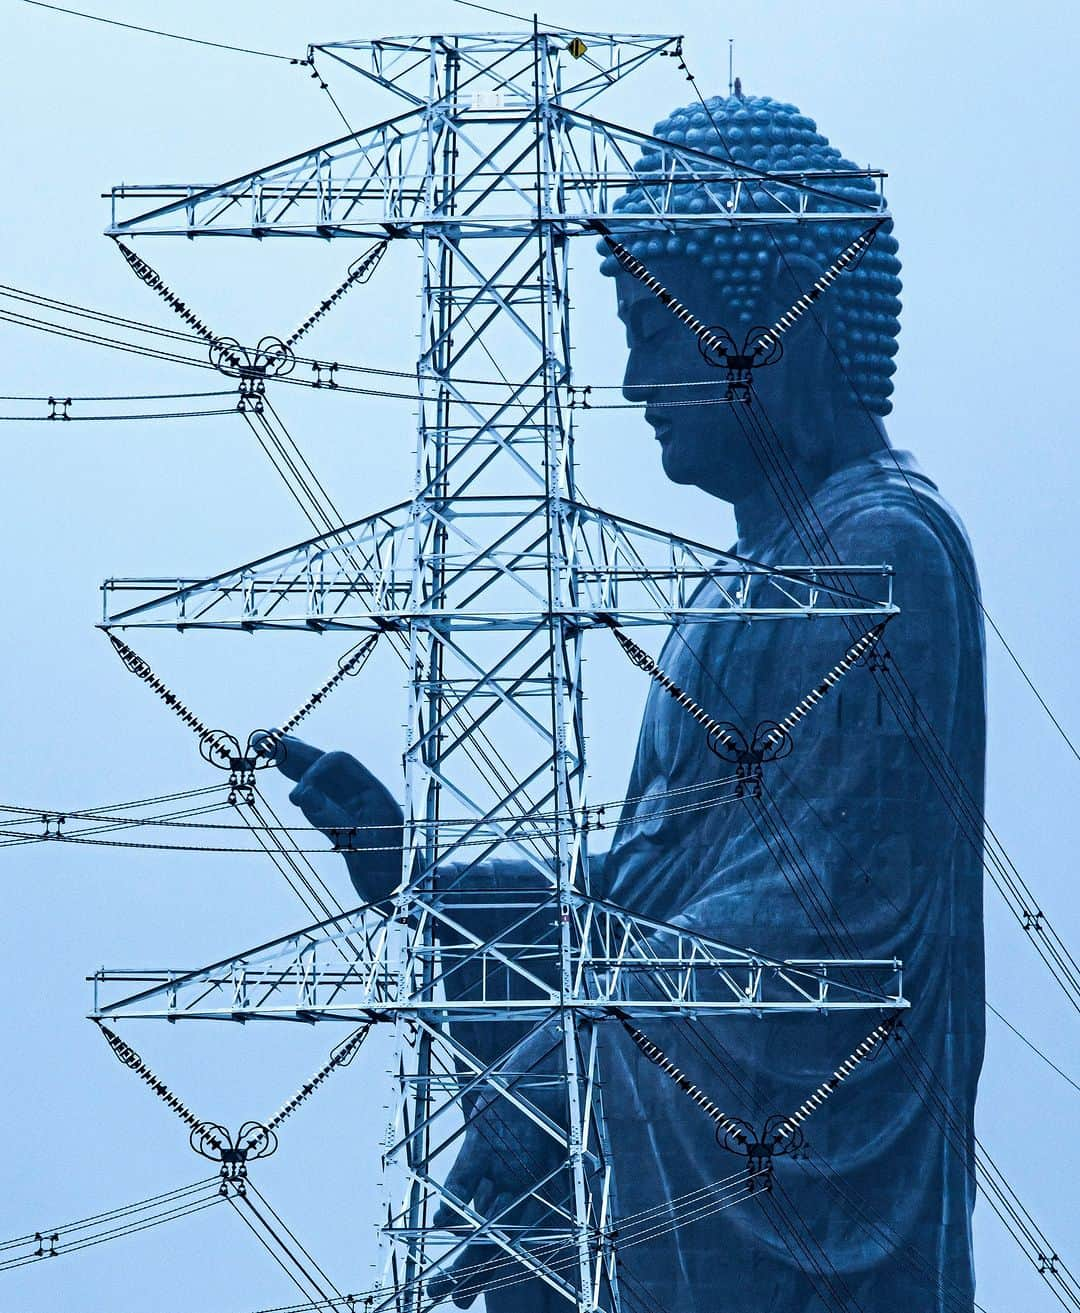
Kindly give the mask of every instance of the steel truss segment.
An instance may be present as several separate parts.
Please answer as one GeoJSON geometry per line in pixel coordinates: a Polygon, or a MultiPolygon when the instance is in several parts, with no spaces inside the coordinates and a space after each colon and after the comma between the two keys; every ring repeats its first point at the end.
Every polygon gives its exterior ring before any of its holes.
{"type": "MultiPolygon", "coordinates": [[[[458,499],[452,508],[404,503],[207,579],[113,578],[102,584],[105,628],[366,630],[407,628],[437,617],[446,630],[532,628],[548,619],[541,586],[546,568],[544,498],[538,497],[458,499]],[[410,608],[413,590],[412,531],[420,514],[445,531],[442,555],[445,572],[421,607],[410,608]],[[503,603],[486,609],[479,601],[485,596],[503,603]]],[[[560,608],[566,619],[585,629],[604,625],[608,616],[624,626],[662,624],[689,617],[702,621],[859,616],[875,621],[894,614],[891,567],[862,565],[770,566],[567,500],[560,506],[560,533],[576,603],[560,608]],[[694,605],[694,596],[706,582],[714,586],[711,606],[694,605]]]]}
{"type": "Polygon", "coordinates": [[[562,900],[550,880],[519,892],[461,889],[410,895],[408,925],[380,915],[374,907],[358,908],[195,971],[102,969],[93,975],[95,1019],[286,1020],[308,1022],[318,1019],[392,1021],[403,1015],[425,1026],[444,1026],[450,1021],[540,1021],[564,1007],[589,1020],[784,1012],[875,1011],[906,1008],[900,963],[895,959],[776,959],[580,894],[570,898],[570,991],[557,978],[561,947],[552,932],[562,900]],[[498,932],[487,937],[470,926],[494,915],[501,921],[498,932]],[[396,967],[404,959],[414,962],[403,978],[396,967]],[[352,960],[343,962],[339,949],[350,946],[352,960]]]}
{"type": "MultiPolygon", "coordinates": [[[[388,1218],[387,1232],[403,1244],[424,1236],[433,1250],[428,1267],[429,1281],[454,1262],[471,1242],[487,1239],[514,1261],[501,1265],[503,1278],[521,1269],[545,1281],[571,1302],[576,1290],[562,1273],[575,1264],[578,1228],[564,1154],[567,1132],[542,1109],[538,1101],[560,1088],[563,1078],[544,1070],[542,1065],[559,1051],[558,1027],[553,1013],[541,1019],[493,1060],[484,1063],[443,1029],[424,1028],[432,1056],[427,1088],[438,1091],[433,1110],[421,1121],[409,1123],[386,1149],[387,1160],[402,1164],[409,1187],[408,1198],[422,1197],[426,1208],[446,1204],[455,1220],[448,1226],[418,1232],[409,1224],[405,1207],[388,1218]],[[532,1161],[518,1154],[515,1175],[516,1199],[485,1217],[432,1172],[457,1148],[461,1135],[472,1126],[483,1127],[487,1137],[509,1130],[508,1116],[530,1121],[553,1151],[551,1161],[532,1161]],[[524,1226],[515,1216],[520,1205],[530,1206],[534,1217],[524,1226]],[[475,1101],[483,1093],[484,1104],[475,1101]]],[[[602,1162],[591,1088],[595,1083],[595,1034],[588,1043],[589,1057],[583,1079],[586,1086],[585,1139],[582,1156],[590,1179],[602,1178],[598,1199],[610,1200],[610,1166],[602,1162]]],[[[588,1230],[594,1233],[603,1215],[593,1205],[592,1192],[583,1204],[588,1230]]],[[[590,1271],[587,1286],[594,1284],[597,1275],[590,1271]]]]}
{"type": "MultiPolygon", "coordinates": [[[[535,1089],[556,1088],[560,1077],[538,1069],[528,1051],[535,1039],[548,1037],[557,1014],[551,1011],[537,1018],[492,1059],[486,1061],[473,1054],[448,1028],[423,1017],[416,1018],[416,1026],[431,1040],[433,1053],[438,1054],[436,1080],[443,1098],[425,1121],[412,1124],[404,1135],[387,1146],[387,1153],[398,1153],[437,1124],[446,1125],[448,1114],[467,1107],[478,1093],[493,1093],[505,1100],[553,1141],[560,1142],[565,1130],[522,1092],[525,1087],[535,1089]]],[[[433,1147],[438,1154],[453,1145],[467,1125],[469,1117],[467,1111],[460,1124],[447,1127],[443,1141],[433,1147]]],[[[556,1043],[548,1038],[547,1055],[555,1051],[556,1043]]],[[[415,1086],[421,1078],[413,1077],[411,1083],[415,1086]]]]}
{"type": "MultiPolygon", "coordinates": [[[[317,44],[310,49],[327,55],[412,104],[425,104],[428,92],[428,70],[433,40],[442,43],[444,51],[456,59],[461,70],[452,91],[440,76],[434,93],[457,113],[488,112],[498,108],[533,107],[533,33],[508,33],[455,34],[452,38],[423,36],[317,44]]],[[[552,43],[546,58],[553,62],[552,98],[560,103],[582,105],[655,58],[674,51],[679,38],[668,35],[588,33],[544,30],[543,36],[552,43]],[[557,58],[574,37],[585,37],[588,51],[572,61],[557,58]]]]}
{"type": "MultiPolygon", "coordinates": [[[[829,189],[855,178],[869,178],[883,188],[885,174],[875,170],[837,170],[808,173],[768,173],[737,166],[724,156],[668,142],[585,113],[567,88],[544,105],[544,124],[538,125],[539,107],[519,78],[488,69],[493,88],[455,93],[436,88],[433,99],[410,111],[213,186],[123,185],[113,188],[110,235],[199,235],[418,238],[428,230],[458,244],[463,238],[530,238],[541,225],[567,236],[594,234],[599,225],[617,234],[641,226],[643,215],[616,211],[613,202],[628,189],[648,184],[643,194],[655,211],[646,218],[670,228],[722,224],[849,223],[863,212],[869,222],[888,218],[883,193],[860,204],[829,189]],[[536,207],[535,137],[541,131],[557,183],[543,208],[536,207]],[[427,161],[449,142],[456,154],[453,180],[432,195],[428,186],[427,161]],[[713,206],[704,212],[680,212],[672,189],[692,183],[704,189],[713,206]],[[646,174],[636,172],[633,158],[646,150],[660,163],[646,174]],[[120,215],[126,202],[164,202],[133,216],[120,215]]],[[[510,48],[524,59],[532,82],[532,39],[515,38],[510,48]]]]}

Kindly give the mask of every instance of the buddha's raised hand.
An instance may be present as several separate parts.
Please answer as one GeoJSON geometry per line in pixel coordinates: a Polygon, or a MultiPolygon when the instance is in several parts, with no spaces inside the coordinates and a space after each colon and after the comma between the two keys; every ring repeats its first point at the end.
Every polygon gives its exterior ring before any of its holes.
{"type": "Polygon", "coordinates": [[[383,901],[393,892],[400,880],[403,811],[384,784],[352,755],[341,751],[325,752],[291,736],[284,736],[275,742],[274,753],[279,771],[296,784],[289,796],[311,823],[327,835],[344,856],[353,885],[364,902],[383,901]]]}

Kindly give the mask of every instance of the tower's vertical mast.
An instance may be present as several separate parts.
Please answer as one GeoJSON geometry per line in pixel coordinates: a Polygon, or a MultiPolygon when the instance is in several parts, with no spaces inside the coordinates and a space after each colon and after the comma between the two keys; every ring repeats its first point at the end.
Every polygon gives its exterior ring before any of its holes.
{"type": "Polygon", "coordinates": [[[539,34],[534,19],[534,55],[536,194],[536,230],[542,354],[547,590],[549,617],[551,713],[555,808],[554,867],[559,909],[559,1017],[566,1114],[566,1159],[571,1179],[573,1226],[577,1258],[576,1285],[579,1309],[592,1307],[589,1197],[585,1166],[589,1098],[582,1084],[577,1011],[566,1005],[574,994],[575,964],[579,957],[572,939],[572,894],[588,883],[587,865],[578,838],[576,819],[581,813],[585,761],[579,716],[580,629],[566,618],[571,582],[566,552],[571,536],[566,516],[574,495],[572,432],[564,417],[558,389],[570,376],[566,275],[566,236],[551,220],[562,209],[557,164],[558,121],[551,100],[551,37],[539,34]]]}
{"type": "MultiPolygon", "coordinates": [[[[444,1015],[446,924],[463,913],[455,885],[478,858],[507,859],[525,872],[544,909],[528,930],[553,949],[552,1015],[509,1027],[496,1024],[477,1085],[487,1098],[531,1098],[514,1045],[530,1032],[557,1030],[542,1079],[559,1090],[559,1114],[543,1134],[560,1137],[564,1168],[547,1193],[566,1192],[557,1213],[546,1216],[535,1240],[508,1238],[504,1221],[496,1238],[505,1280],[532,1270],[581,1311],[609,1298],[610,1272],[601,1281],[592,1188],[609,1198],[608,1161],[599,1148],[594,1051],[578,1030],[575,974],[580,965],[571,899],[588,884],[576,819],[581,814],[584,771],[578,626],[573,619],[575,588],[571,568],[573,469],[570,431],[560,393],[569,376],[567,250],[561,177],[560,112],[552,82],[560,44],[535,31],[516,56],[532,62],[531,98],[519,73],[514,85],[487,80],[471,91],[453,39],[432,39],[425,118],[418,427],[413,516],[409,723],[406,753],[407,842],[399,904],[399,998],[415,1000],[417,1025],[401,1027],[400,1100],[389,1165],[403,1169],[406,1190],[389,1217],[399,1309],[413,1309],[448,1240],[432,1227],[435,1182],[446,1173],[445,1094],[473,1056],[444,1015]],[[517,182],[499,185],[477,142],[515,138],[517,182]],[[469,228],[514,194],[530,208],[512,223],[469,228]],[[488,851],[463,848],[453,816],[474,815],[474,834],[491,837],[488,851]],[[458,152],[462,138],[481,156],[480,166],[459,177],[458,152]],[[558,1262],[546,1262],[556,1214],[561,1217],[558,1262]],[[534,747],[521,754],[522,710],[534,747]],[[534,617],[524,626],[517,617],[528,598],[534,617]]],[[[495,887],[487,897],[488,913],[514,908],[515,891],[495,887]]],[[[473,1216],[471,1226],[488,1235],[499,1220],[473,1216]]]]}
{"type": "MultiPolygon", "coordinates": [[[[447,465],[451,402],[445,380],[450,366],[454,248],[428,223],[420,236],[421,272],[416,463],[413,502],[413,580],[410,605],[414,615],[426,611],[444,592],[446,569],[448,480],[447,465]]],[[[443,654],[437,627],[413,623],[409,628],[409,717],[405,755],[406,835],[403,856],[403,895],[397,907],[400,926],[398,996],[432,1001],[436,944],[433,922],[425,917],[418,923],[409,891],[438,867],[441,789],[438,770],[443,746],[443,654]]],[[[431,1142],[429,1126],[433,1104],[432,1034],[422,1029],[407,1035],[399,1020],[397,1052],[401,1097],[398,1144],[406,1158],[406,1196],[402,1219],[408,1240],[400,1267],[395,1254],[394,1283],[400,1313],[420,1307],[423,1275],[429,1258],[425,1234],[430,1223],[430,1192],[424,1183],[431,1142]],[[415,1050],[411,1067],[407,1049],[415,1050]]],[[[453,39],[433,37],[430,42],[425,130],[423,215],[427,220],[452,208],[455,185],[456,142],[447,120],[454,113],[458,62],[453,39]]]]}

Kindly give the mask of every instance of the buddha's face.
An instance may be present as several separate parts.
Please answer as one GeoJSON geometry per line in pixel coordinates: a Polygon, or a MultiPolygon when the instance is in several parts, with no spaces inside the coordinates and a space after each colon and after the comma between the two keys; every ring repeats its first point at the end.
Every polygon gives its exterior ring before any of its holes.
{"type": "MultiPolygon", "coordinates": [[[[705,361],[694,335],[642,283],[620,270],[616,275],[619,315],[626,327],[629,354],[622,388],[628,400],[645,404],[645,417],[660,445],[664,472],[673,482],[694,485],[733,503],[759,488],[764,477],[747,434],[748,419],[741,402],[726,403],[727,387],[724,371],[705,361]]],[[[783,361],[755,372],[754,387],[759,406],[779,432],[787,435],[797,427],[804,431],[823,411],[828,382],[820,376],[820,362],[811,360],[803,328],[787,336],[783,361]]],[[[711,326],[730,327],[739,346],[745,330],[735,327],[735,316],[725,317],[721,284],[688,261],[661,257],[649,262],[650,271],[696,315],[711,326]]],[[[768,323],[772,305],[763,309],[761,322],[768,323]]],[[[793,300],[799,289],[792,282],[793,300]]]]}

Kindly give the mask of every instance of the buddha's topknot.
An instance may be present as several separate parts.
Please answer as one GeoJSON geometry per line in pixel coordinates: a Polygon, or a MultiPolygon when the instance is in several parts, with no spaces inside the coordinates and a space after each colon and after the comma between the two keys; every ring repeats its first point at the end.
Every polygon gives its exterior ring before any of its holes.
{"type": "MultiPolygon", "coordinates": [[[[724,308],[737,322],[723,325],[735,334],[763,321],[766,311],[763,287],[779,256],[799,252],[824,271],[844,248],[867,227],[867,202],[875,204],[876,187],[869,177],[810,183],[829,196],[809,196],[806,209],[856,210],[863,216],[859,222],[710,226],[697,229],[681,225],[673,233],[646,222],[615,235],[643,262],[661,255],[692,258],[724,285],[724,308]]],[[[855,169],[795,106],[765,97],[734,96],[708,100],[708,113],[700,103],[676,110],[653,129],[656,138],[732,160],[739,166],[778,174],[855,169]]],[[[899,325],[900,264],[891,221],[885,222],[858,266],[844,273],[827,294],[837,311],[830,319],[830,338],[844,369],[868,409],[881,416],[889,413],[899,325]]],[[[624,213],[654,214],[657,209],[689,213],[715,211],[719,206],[700,183],[670,184],[671,162],[660,149],[645,152],[634,168],[643,180],[661,173],[665,182],[632,188],[616,200],[614,208],[624,213]]],[[[776,195],[784,193],[789,204],[798,200],[795,191],[769,184],[770,196],[757,187],[742,208],[773,209],[776,195]]],[[[619,266],[602,240],[603,272],[612,276],[619,266]]],[[[707,307],[691,307],[707,315],[707,307]]]]}

